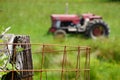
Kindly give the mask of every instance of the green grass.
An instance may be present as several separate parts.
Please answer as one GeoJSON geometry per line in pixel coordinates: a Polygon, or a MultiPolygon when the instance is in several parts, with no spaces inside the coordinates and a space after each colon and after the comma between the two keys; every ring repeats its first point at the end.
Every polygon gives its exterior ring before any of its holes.
{"type": "MultiPolygon", "coordinates": [[[[11,26],[12,28],[10,32],[12,33],[19,34],[26,34],[31,36],[32,43],[33,42],[50,43],[55,43],[50,35],[48,40],[46,34],[50,26],[51,26],[50,15],[54,13],[65,13],[65,2],[67,1],[56,1],[52,0],[50,1],[38,0],[34,1],[30,0],[22,1],[14,1],[16,0],[11,1],[7,0],[9,1],[2,1],[2,3],[0,3],[2,7],[1,6],[0,19],[1,25],[7,26],[11,26]]],[[[111,30],[110,37],[111,38],[116,37],[120,37],[119,34],[119,28],[118,30],[119,24],[119,15],[120,17],[119,10],[120,8],[119,3],[115,3],[101,2],[102,3],[94,2],[90,2],[74,1],[70,1],[69,4],[69,13],[72,14],[76,14],[89,13],[89,12],[100,15],[102,16],[105,22],[109,24],[111,30]]],[[[76,40],[79,39],[75,37],[74,39],[76,40]]],[[[59,42],[58,43],[59,45],[59,42]]]]}
{"type": "MultiPolygon", "coordinates": [[[[96,0],[96,2],[93,2],[93,0],[49,0],[0,0],[0,25],[5,27],[10,26],[12,27],[9,33],[20,34],[30,35],[31,41],[31,43],[35,43],[40,42],[38,43],[53,44],[72,45],[79,46],[77,45],[84,46],[90,46],[92,50],[91,53],[91,55],[98,55],[100,61],[103,60],[113,65],[112,63],[118,64],[120,62],[119,60],[120,54],[119,50],[120,44],[119,46],[120,40],[119,30],[120,12],[120,7],[119,2],[109,2],[106,0],[100,1],[102,0],[96,0]],[[69,4],[69,13],[72,14],[92,13],[102,16],[104,21],[110,26],[110,35],[108,39],[101,39],[97,40],[87,39],[80,35],[67,35],[67,37],[65,40],[59,41],[54,40],[53,36],[51,35],[47,35],[47,32],[51,25],[50,16],[52,14],[60,14],[65,13],[65,5],[67,1],[69,4]],[[110,56],[108,55],[112,55],[112,57],[110,56]],[[101,58],[102,56],[102,60],[101,58]]],[[[115,75],[116,69],[115,72],[106,72],[107,75],[107,73],[109,74],[110,73],[115,75]]],[[[116,78],[112,79],[110,80],[120,80],[116,78]]],[[[120,72],[118,69],[118,74],[120,74],[120,72]]],[[[96,69],[95,73],[97,73],[97,69],[96,69]]],[[[116,67],[113,66],[111,69],[116,67]]],[[[97,68],[100,69],[99,66],[97,68]]],[[[105,69],[102,70],[105,71],[105,69]]],[[[103,75],[102,75],[102,76],[106,77],[103,75]]],[[[101,79],[102,80],[105,78],[101,79]]]]}
{"type": "Polygon", "coordinates": [[[120,76],[120,68],[119,70],[120,65],[112,63],[108,63],[103,61],[99,61],[94,59],[91,59],[91,70],[90,74],[91,76],[90,80],[119,80],[120,78],[119,74],[120,76]]]}

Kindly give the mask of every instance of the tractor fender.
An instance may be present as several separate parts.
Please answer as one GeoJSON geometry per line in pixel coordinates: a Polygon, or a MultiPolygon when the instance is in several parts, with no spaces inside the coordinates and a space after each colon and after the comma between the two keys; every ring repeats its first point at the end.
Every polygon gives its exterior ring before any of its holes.
{"type": "Polygon", "coordinates": [[[82,16],[84,19],[89,18],[90,20],[97,19],[102,19],[102,17],[94,14],[89,13],[87,14],[83,14],[82,16]]]}

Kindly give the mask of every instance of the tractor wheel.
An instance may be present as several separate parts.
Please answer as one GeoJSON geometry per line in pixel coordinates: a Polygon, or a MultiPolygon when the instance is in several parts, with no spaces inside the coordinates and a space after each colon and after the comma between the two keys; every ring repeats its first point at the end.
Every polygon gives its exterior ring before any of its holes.
{"type": "Polygon", "coordinates": [[[57,30],[56,32],[55,30],[54,37],[57,38],[65,38],[66,36],[66,32],[63,30],[57,30]]]}
{"type": "Polygon", "coordinates": [[[99,19],[98,20],[94,20],[89,22],[86,30],[86,35],[91,38],[95,39],[99,37],[108,37],[109,33],[109,28],[107,24],[103,21],[99,19]]]}
{"type": "MultiPolygon", "coordinates": [[[[13,54],[11,58],[11,63],[17,65],[15,66],[17,70],[32,70],[33,68],[32,60],[31,45],[28,43],[30,43],[30,39],[29,36],[16,36],[13,43],[15,43],[15,45],[13,45],[13,54]],[[28,44],[25,44],[26,43],[28,44]]],[[[19,73],[22,79],[23,80],[32,80],[33,73],[30,71],[20,71],[20,73],[19,73]]]]}

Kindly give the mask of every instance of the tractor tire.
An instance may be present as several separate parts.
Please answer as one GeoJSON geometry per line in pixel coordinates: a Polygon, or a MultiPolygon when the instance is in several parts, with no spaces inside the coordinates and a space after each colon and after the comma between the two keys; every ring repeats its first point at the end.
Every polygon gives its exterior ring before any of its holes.
{"type": "Polygon", "coordinates": [[[107,24],[102,20],[100,19],[96,19],[98,20],[94,20],[89,22],[87,27],[86,30],[85,34],[89,37],[95,39],[99,38],[100,37],[108,37],[109,35],[109,28],[107,24]]]}
{"type": "MultiPolygon", "coordinates": [[[[19,36],[16,36],[13,43],[15,43],[15,45],[13,45],[13,54],[11,59],[11,63],[15,64],[16,65],[16,69],[19,70],[32,70],[33,68],[32,60],[32,56],[31,49],[30,40],[29,36],[17,35],[19,36]],[[17,50],[18,46],[20,50],[19,51],[17,50]],[[19,44],[16,44],[17,43],[19,44]],[[28,44],[25,44],[26,43],[28,44]]],[[[20,71],[19,73],[21,77],[22,80],[32,80],[33,72],[31,71],[20,71]]]]}
{"type": "Polygon", "coordinates": [[[56,30],[54,34],[54,37],[57,38],[65,38],[66,36],[66,32],[63,30],[56,30]]]}

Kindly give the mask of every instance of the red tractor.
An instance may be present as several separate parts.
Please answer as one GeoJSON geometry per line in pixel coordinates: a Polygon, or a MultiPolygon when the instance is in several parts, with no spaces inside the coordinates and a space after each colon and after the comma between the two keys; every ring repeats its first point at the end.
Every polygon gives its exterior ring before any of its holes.
{"type": "Polygon", "coordinates": [[[90,14],[83,14],[80,16],[73,14],[55,14],[51,15],[52,25],[50,29],[49,28],[49,32],[55,33],[53,34],[56,36],[60,36],[65,37],[66,35],[66,33],[83,33],[87,36],[91,38],[95,39],[102,36],[104,37],[108,37],[109,33],[109,29],[108,25],[104,22],[101,16],[99,16],[92,14],[88,13],[90,14]]]}

